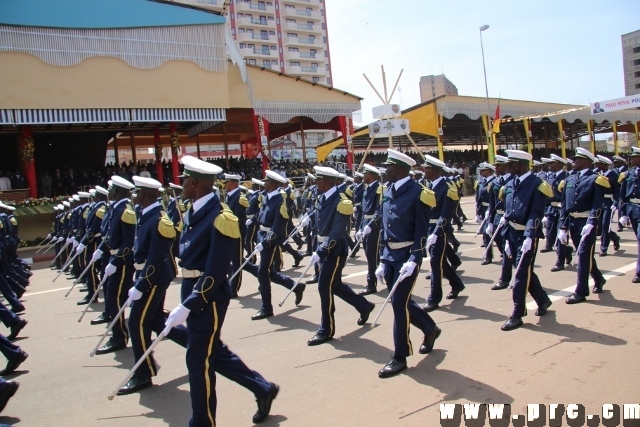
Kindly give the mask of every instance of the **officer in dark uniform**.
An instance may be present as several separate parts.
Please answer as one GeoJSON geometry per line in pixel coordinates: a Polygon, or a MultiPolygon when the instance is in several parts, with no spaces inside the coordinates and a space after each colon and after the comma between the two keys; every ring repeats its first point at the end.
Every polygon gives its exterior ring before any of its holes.
{"type": "MultiPolygon", "coordinates": [[[[107,237],[107,241],[110,248],[110,255],[109,262],[104,269],[103,278],[107,277],[105,285],[107,287],[106,300],[107,313],[111,319],[118,313],[128,298],[128,291],[132,285],[134,269],[133,249],[135,236],[135,229],[137,220],[135,211],[131,205],[130,192],[135,188],[134,184],[119,176],[112,176],[113,187],[112,193],[114,202],[107,237]]],[[[126,348],[128,340],[128,331],[123,313],[112,329],[112,336],[106,344],[97,350],[95,354],[105,354],[126,348]]]]}
{"type": "Polygon", "coordinates": [[[362,219],[361,226],[356,235],[356,240],[362,239],[368,266],[367,281],[367,286],[359,295],[369,295],[377,292],[377,280],[375,274],[379,261],[380,235],[381,225],[381,203],[383,196],[382,185],[379,181],[380,177],[380,173],[378,169],[365,163],[363,166],[365,188],[362,201],[362,219]]]}
{"type": "MultiPolygon", "coordinates": [[[[271,300],[271,281],[290,289],[294,287],[295,282],[290,278],[280,272],[282,264],[282,243],[286,240],[285,227],[289,214],[285,200],[279,188],[282,183],[286,183],[286,179],[271,170],[266,171],[265,189],[268,193],[263,200],[263,204],[258,216],[259,228],[258,238],[259,242],[254,250],[258,250],[261,257],[259,267],[248,263],[245,269],[258,278],[260,291],[262,299],[262,308],[252,316],[252,320],[260,320],[273,316],[273,306],[271,300]]],[[[305,286],[301,284],[296,287],[296,306],[301,302],[305,286]]]]}
{"type": "Polygon", "coordinates": [[[179,242],[184,225],[182,218],[186,210],[186,208],[182,200],[181,195],[182,187],[171,182],[169,185],[172,191],[173,195],[171,196],[167,206],[167,212],[174,225],[175,230],[176,228],[176,235],[172,249],[174,257],[178,257],[179,253],[179,242]]]}
{"type": "Polygon", "coordinates": [[[605,189],[609,187],[609,183],[606,178],[592,171],[593,164],[596,160],[595,156],[586,149],[579,147],[575,150],[574,161],[574,169],[576,173],[568,176],[565,182],[559,226],[558,239],[564,243],[568,243],[569,236],[577,248],[576,256],[578,260],[577,285],[573,294],[567,298],[566,303],[571,304],[583,302],[589,294],[589,274],[594,280],[593,293],[600,293],[606,281],[597,266],[594,254],[597,237],[597,227],[601,217],[605,189]]]}
{"type": "MultiPolygon", "coordinates": [[[[246,212],[249,205],[249,201],[241,191],[239,184],[241,176],[233,174],[224,174],[226,196],[225,203],[238,219],[241,236],[240,243],[236,249],[228,248],[232,253],[231,261],[229,271],[229,278],[239,269],[243,262],[243,247],[242,243],[245,239],[247,230],[246,224],[247,218],[246,212]]],[[[242,272],[240,272],[231,282],[233,292],[232,297],[237,298],[242,282],[242,272]]]]}
{"type": "Polygon", "coordinates": [[[425,335],[418,352],[425,355],[432,350],[435,342],[441,332],[432,319],[411,297],[419,272],[423,258],[423,253],[427,240],[429,226],[430,210],[436,203],[434,192],[423,187],[410,178],[409,171],[416,161],[404,154],[388,148],[387,168],[386,170],[389,181],[389,188],[385,191],[382,206],[382,232],[380,258],[380,263],[375,273],[380,281],[385,280],[389,291],[396,287],[391,299],[394,316],[393,334],[394,340],[394,353],[392,359],[377,373],[380,378],[392,377],[407,368],[406,358],[414,353],[410,337],[410,324],[416,327],[425,335]]]}
{"type": "Polygon", "coordinates": [[[348,226],[354,211],[352,203],[344,193],[337,192],[336,179],[339,174],[336,170],[328,167],[315,166],[316,184],[320,195],[316,212],[317,236],[318,245],[310,260],[312,265],[320,264],[318,288],[320,296],[322,318],[318,331],[308,342],[309,346],[319,345],[332,339],[335,333],[335,322],[334,317],[335,309],[334,294],[352,306],[360,313],[360,317],[357,321],[358,325],[364,325],[375,305],[366,300],[363,296],[355,294],[351,288],[342,282],[342,271],[349,253],[349,249],[346,237],[348,233],[348,226]]]}
{"type": "MultiPolygon", "coordinates": [[[[99,245],[97,250],[93,252],[92,259],[96,262],[100,276],[104,278],[104,271],[110,260],[110,248],[108,243],[109,231],[113,209],[113,201],[108,201],[105,205],[106,210],[100,227],[100,233],[102,236],[102,241],[99,245]]],[[[111,317],[107,310],[106,303],[104,309],[101,315],[90,321],[91,325],[94,325],[111,322],[111,317]]],[[[108,180],[108,190],[110,196],[113,189],[112,180],[108,180]]],[[[108,288],[104,284],[102,288],[106,302],[107,298],[108,288]]]]}
{"type": "MultiPolygon", "coordinates": [[[[136,201],[142,209],[136,228],[134,251],[135,282],[133,287],[128,290],[128,295],[132,302],[128,324],[135,361],[137,362],[152,343],[151,336],[152,330],[159,336],[165,327],[165,319],[163,309],[166,292],[172,280],[176,277],[177,269],[172,252],[172,246],[175,240],[176,230],[173,222],[163,208],[157,196],[163,185],[154,179],[136,176],[132,176],[136,189],[136,201]]],[[[128,382],[119,390],[118,395],[127,395],[152,386],[151,378],[157,374],[157,368],[154,358],[151,354],[139,367],[128,382]]],[[[187,332],[182,324],[170,329],[167,337],[185,348],[187,344],[187,332]]]]}
{"type": "Polygon", "coordinates": [[[290,243],[292,240],[298,244],[298,248],[302,247],[303,243],[298,231],[293,232],[296,228],[293,223],[293,219],[296,215],[295,201],[296,199],[292,186],[289,181],[283,178],[285,181],[280,183],[281,188],[280,190],[287,209],[288,214],[285,222],[285,238],[282,243],[287,240],[288,236],[292,236],[287,243],[282,245],[283,251],[289,253],[294,259],[294,267],[298,267],[301,261],[306,255],[293,248],[290,243]]]}
{"type": "Polygon", "coordinates": [[[454,300],[465,287],[462,281],[450,264],[445,254],[448,243],[447,226],[452,220],[459,197],[457,188],[454,184],[450,185],[442,175],[442,171],[446,167],[443,162],[427,154],[424,165],[426,178],[430,181],[428,189],[434,192],[435,204],[429,212],[428,237],[426,248],[431,258],[430,263],[431,275],[430,273],[431,291],[423,308],[427,313],[438,308],[443,296],[442,287],[442,281],[443,277],[448,280],[452,288],[451,292],[445,298],[454,300]]]}
{"type": "Polygon", "coordinates": [[[568,164],[566,160],[559,156],[552,154],[550,159],[549,168],[550,170],[547,177],[547,181],[551,187],[553,192],[553,197],[548,198],[547,206],[545,210],[545,216],[543,220],[543,226],[546,222],[546,233],[545,247],[541,249],[541,253],[553,251],[553,246],[556,246],[557,259],[555,264],[551,269],[552,273],[565,269],[565,264],[569,265],[572,260],[573,247],[557,240],[558,224],[560,216],[562,195],[567,175],[563,168],[568,164]]]}
{"type": "Polygon", "coordinates": [[[354,230],[361,230],[362,216],[362,207],[363,197],[366,185],[362,182],[364,177],[362,173],[356,172],[354,175],[353,193],[354,217],[354,230]]]}
{"type": "Polygon", "coordinates": [[[541,157],[541,161],[540,170],[536,175],[540,178],[546,181],[548,181],[549,177],[551,174],[550,166],[551,164],[554,160],[551,158],[541,157]]]}
{"type": "MultiPolygon", "coordinates": [[[[99,265],[96,265],[97,259],[93,262],[93,255],[102,242],[101,226],[106,213],[106,209],[109,191],[98,185],[96,188],[95,201],[89,213],[86,221],[87,225],[87,231],[76,250],[77,253],[82,253],[84,250],[85,264],[93,263],[86,274],[88,291],[87,295],[81,300],[77,302],[77,305],[83,305],[88,304],[95,292],[99,283],[99,265]],[[92,254],[90,258],[89,254],[92,254]]],[[[97,296],[93,302],[98,302],[97,296]]]]}
{"type": "Polygon", "coordinates": [[[611,160],[604,156],[598,155],[596,165],[600,172],[609,182],[610,188],[605,189],[603,211],[601,218],[600,230],[602,234],[600,248],[599,256],[606,256],[608,248],[610,242],[613,241],[613,246],[615,251],[620,250],[620,238],[611,228],[612,219],[614,211],[618,209],[618,205],[620,197],[620,192],[619,175],[616,170],[610,167],[614,164],[611,160]]]}
{"type": "MultiPolygon", "coordinates": [[[[258,235],[259,225],[257,219],[261,204],[262,198],[262,194],[261,189],[264,183],[263,181],[253,178],[252,181],[252,188],[253,192],[249,198],[249,207],[245,210],[246,218],[245,224],[246,228],[246,235],[244,244],[247,256],[253,253],[258,235]]],[[[250,261],[255,263],[255,258],[250,261]]]]}
{"type": "MultiPolygon", "coordinates": [[[[495,230],[499,224],[501,219],[504,214],[504,203],[500,197],[500,189],[510,181],[513,177],[507,169],[508,160],[505,156],[495,155],[496,179],[493,180],[490,195],[490,202],[488,224],[485,230],[489,236],[493,236],[495,230]]],[[[492,286],[491,290],[500,290],[508,287],[512,277],[512,270],[513,266],[511,257],[504,256],[504,245],[506,241],[504,237],[506,231],[502,228],[495,237],[495,242],[500,251],[503,255],[501,273],[500,277],[497,283],[492,286]]]]}
{"type": "MultiPolygon", "coordinates": [[[[486,247],[490,239],[486,232],[486,228],[488,224],[489,208],[490,204],[489,199],[490,199],[492,182],[496,178],[494,174],[495,167],[488,163],[483,162],[477,167],[482,178],[479,182],[476,182],[476,222],[481,224],[480,234],[482,234],[483,242],[482,247],[486,247]]],[[[491,247],[488,251],[486,257],[482,260],[481,265],[487,265],[492,263],[493,259],[493,248],[491,247]]]]}
{"type": "Polygon", "coordinates": [[[630,168],[626,171],[621,173],[619,179],[621,185],[620,190],[620,216],[619,225],[627,227],[631,226],[636,236],[638,251],[637,250],[638,257],[637,261],[636,272],[631,283],[640,283],[640,186],[640,148],[632,147],[632,151],[629,156],[630,168]]]}
{"type": "Polygon", "coordinates": [[[506,257],[512,257],[516,268],[513,295],[514,308],[509,318],[500,328],[504,331],[513,330],[523,325],[522,318],[526,313],[526,299],[527,293],[531,294],[538,306],[535,315],[540,316],[545,315],[551,302],[534,271],[534,267],[539,238],[543,237],[542,226],[542,220],[546,203],[546,198],[553,196],[553,191],[547,182],[530,172],[529,165],[532,158],[530,154],[520,150],[505,150],[509,160],[510,173],[515,177],[501,189],[501,197],[504,201],[505,213],[501,220],[506,241],[504,248],[506,257]]]}
{"type": "MultiPolygon", "coordinates": [[[[194,202],[185,215],[185,225],[180,244],[180,263],[183,279],[181,293],[181,304],[170,313],[166,323],[168,329],[187,322],[187,342],[186,363],[189,375],[192,417],[188,425],[196,427],[215,427],[217,400],[215,391],[216,381],[216,372],[250,390],[257,397],[258,409],[252,420],[258,424],[266,419],[279,390],[277,385],[268,381],[258,373],[249,369],[221,340],[221,332],[232,292],[228,279],[228,266],[231,261],[231,253],[227,248],[239,246],[240,232],[237,219],[230,210],[225,209],[212,189],[215,177],[223,171],[218,167],[190,156],[185,156],[180,160],[184,165],[183,195],[194,202]]],[[[279,195],[275,184],[272,188],[279,195]]]]}

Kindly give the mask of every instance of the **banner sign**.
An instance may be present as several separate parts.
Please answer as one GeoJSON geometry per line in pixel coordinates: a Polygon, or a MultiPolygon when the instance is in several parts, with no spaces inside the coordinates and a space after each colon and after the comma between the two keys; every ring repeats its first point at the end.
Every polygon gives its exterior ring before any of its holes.
{"type": "Polygon", "coordinates": [[[409,121],[402,119],[395,119],[391,120],[381,120],[374,122],[369,125],[369,136],[372,138],[383,138],[391,136],[402,136],[410,133],[409,121]]]}
{"type": "Polygon", "coordinates": [[[372,110],[374,119],[380,119],[384,117],[389,118],[393,118],[397,117],[401,115],[401,107],[397,104],[390,104],[388,105],[383,105],[375,107],[372,110]]]}
{"type": "Polygon", "coordinates": [[[627,109],[640,108],[640,94],[630,96],[606,101],[595,102],[590,105],[590,110],[593,115],[627,109]]]}

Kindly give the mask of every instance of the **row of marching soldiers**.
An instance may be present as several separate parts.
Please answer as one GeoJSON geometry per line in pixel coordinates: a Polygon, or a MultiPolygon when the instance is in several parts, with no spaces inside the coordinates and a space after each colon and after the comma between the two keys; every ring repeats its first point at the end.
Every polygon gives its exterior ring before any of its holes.
{"type": "MultiPolygon", "coordinates": [[[[556,251],[556,260],[550,271],[559,272],[572,263],[575,248],[577,263],[577,277],[575,290],[566,300],[567,305],[584,302],[590,293],[589,278],[593,279],[592,293],[601,293],[606,281],[598,268],[595,256],[597,241],[600,235],[599,257],[606,256],[611,241],[616,252],[620,247],[620,237],[611,229],[614,212],[619,211],[619,227],[632,225],[638,237],[637,223],[640,218],[640,191],[637,167],[640,163],[640,149],[633,147],[629,159],[633,168],[627,171],[626,160],[617,156],[612,160],[602,155],[597,156],[583,148],[577,148],[573,159],[554,155],[534,162],[530,168],[531,155],[517,150],[506,150],[507,157],[497,155],[494,164],[482,163],[479,168],[481,178],[476,188],[476,220],[480,225],[486,249],[482,261],[483,266],[493,262],[493,241],[502,255],[501,275],[491,290],[513,289],[514,308],[509,318],[502,326],[502,330],[509,331],[523,326],[522,317],[527,314],[525,300],[527,292],[533,297],[538,307],[535,313],[538,317],[545,314],[552,303],[533,270],[539,239],[545,238],[541,253],[556,251]]],[[[640,259],[632,283],[640,283],[640,259]]]]}

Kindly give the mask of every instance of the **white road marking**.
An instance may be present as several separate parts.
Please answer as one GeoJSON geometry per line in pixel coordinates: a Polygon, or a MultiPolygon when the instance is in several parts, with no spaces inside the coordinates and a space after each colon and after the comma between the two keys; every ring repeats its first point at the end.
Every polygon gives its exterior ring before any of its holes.
{"type": "Polygon", "coordinates": [[[56,292],[69,289],[69,287],[66,287],[62,288],[58,288],[44,291],[34,292],[28,292],[23,295],[23,298],[26,298],[35,295],[47,294],[48,293],[56,292]]]}
{"type": "MultiPolygon", "coordinates": [[[[636,266],[636,262],[632,262],[609,272],[603,275],[606,281],[615,277],[623,275],[630,271],[635,270],[636,266]]],[[[576,285],[575,285],[556,292],[548,296],[552,302],[559,300],[572,294],[575,289],[576,285]]],[[[527,303],[527,309],[534,309],[538,307],[535,301],[530,301],[532,302],[527,303]]]]}

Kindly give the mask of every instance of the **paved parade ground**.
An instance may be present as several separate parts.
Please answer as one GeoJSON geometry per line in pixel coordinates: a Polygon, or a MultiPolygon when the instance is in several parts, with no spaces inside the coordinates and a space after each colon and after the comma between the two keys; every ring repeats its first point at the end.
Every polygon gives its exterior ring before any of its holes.
{"type": "MultiPolygon", "coordinates": [[[[295,308],[293,296],[267,320],[253,321],[249,318],[261,307],[256,279],[245,272],[239,298],[231,302],[221,337],[248,365],[282,388],[264,425],[321,426],[438,426],[441,403],[511,404],[512,414],[526,414],[527,404],[584,404],[587,414],[602,414],[602,404],[638,404],[639,353],[640,285],[631,283],[636,263],[636,241],[632,230],[621,232],[621,250],[596,260],[607,281],[602,294],[589,296],[587,302],[570,306],[563,302],[576,280],[575,266],[554,274],[549,271],[555,260],[555,253],[538,254],[535,270],[554,303],[545,317],[535,317],[535,305],[530,304],[524,327],[507,333],[499,329],[512,310],[510,290],[490,291],[499,276],[499,256],[496,250],[493,265],[481,266],[481,236],[473,238],[478,225],[469,220],[462,231],[457,233],[463,265],[458,269],[466,288],[455,301],[444,300],[440,308],[431,314],[443,332],[432,352],[424,357],[416,352],[423,338],[414,327],[411,333],[415,354],[408,359],[409,369],[392,379],[379,379],[377,373],[393,355],[392,308],[387,306],[376,329],[357,326],[358,312],[336,298],[336,339],[314,348],[305,344],[317,330],[320,318],[319,299],[315,285],[308,285],[301,305],[295,308]]],[[[72,282],[62,277],[52,284],[55,273],[42,264],[36,265],[28,292],[23,297],[27,311],[21,316],[30,322],[16,341],[30,356],[10,378],[22,385],[0,416],[0,423],[34,426],[186,426],[191,413],[185,351],[170,341],[161,342],[154,355],[161,368],[153,388],[109,401],[107,397],[134,363],[131,348],[111,354],[88,357],[106,325],[90,326],[89,322],[104,305],[96,303],[81,324],[77,322],[82,309],[75,303],[85,295],[75,290],[66,299],[64,295],[72,282]]],[[[256,409],[255,398],[248,391],[218,375],[217,390],[218,399],[217,422],[219,426],[248,426],[256,409]]],[[[366,284],[366,261],[362,250],[346,267],[343,280],[359,292],[366,284]]],[[[422,305],[428,293],[429,281],[424,278],[429,264],[425,260],[413,297],[422,305]]],[[[168,289],[165,307],[170,310],[179,303],[179,278],[168,289]]],[[[286,255],[284,273],[297,280],[309,258],[296,269],[290,256],[286,255]]],[[[377,305],[370,322],[381,307],[388,292],[380,290],[378,294],[366,297],[377,305]]],[[[475,217],[473,198],[463,198],[463,209],[469,218],[475,217]]],[[[281,300],[287,290],[273,284],[274,303],[281,300]]],[[[450,289],[445,279],[445,294],[450,289]]]]}

